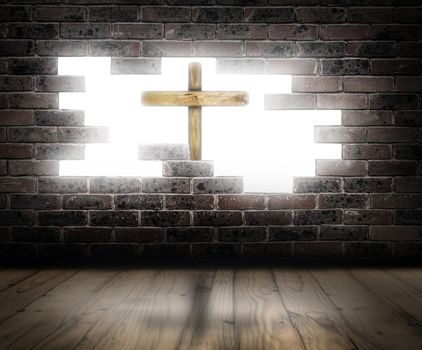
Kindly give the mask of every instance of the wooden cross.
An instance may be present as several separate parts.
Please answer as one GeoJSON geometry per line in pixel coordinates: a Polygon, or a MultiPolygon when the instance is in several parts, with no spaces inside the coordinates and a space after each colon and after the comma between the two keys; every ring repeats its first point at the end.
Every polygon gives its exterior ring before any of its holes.
{"type": "Polygon", "coordinates": [[[239,91],[202,91],[202,72],[200,63],[189,63],[189,82],[188,91],[144,91],[141,98],[143,105],[150,106],[188,106],[189,126],[188,125],[190,160],[200,160],[202,156],[202,106],[240,106],[248,104],[248,93],[239,91]]]}

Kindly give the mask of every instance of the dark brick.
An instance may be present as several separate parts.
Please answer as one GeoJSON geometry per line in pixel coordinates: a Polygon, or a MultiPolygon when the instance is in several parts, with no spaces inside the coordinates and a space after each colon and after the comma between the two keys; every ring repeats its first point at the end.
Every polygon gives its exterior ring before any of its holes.
{"type": "Polygon", "coordinates": [[[143,44],[143,56],[155,56],[159,57],[168,56],[192,56],[192,43],[183,41],[144,41],[143,44]]]}
{"type": "Polygon", "coordinates": [[[286,226],[282,227],[269,227],[269,241],[311,241],[317,239],[317,227],[313,226],[307,226],[295,227],[286,226]]]}
{"type": "Polygon", "coordinates": [[[386,208],[396,209],[401,208],[422,208],[422,196],[419,194],[398,194],[392,193],[394,194],[372,194],[370,197],[370,204],[371,208],[383,209],[386,208]]]}
{"type": "Polygon", "coordinates": [[[371,73],[375,75],[388,75],[411,74],[411,75],[415,74],[419,74],[421,71],[421,65],[420,61],[407,59],[373,59],[371,67],[371,73]]]}
{"type": "Polygon", "coordinates": [[[143,249],[141,252],[141,256],[158,258],[167,257],[186,257],[190,256],[190,245],[181,243],[168,244],[142,244],[143,249]]]}
{"type": "MultiPolygon", "coordinates": [[[[89,41],[89,54],[92,56],[113,56],[122,57],[120,56],[134,57],[139,56],[141,52],[141,43],[138,41],[107,41],[89,41]]],[[[145,50],[145,54],[148,52],[145,50]]]]}
{"type": "Polygon", "coordinates": [[[214,240],[214,233],[215,229],[210,227],[179,227],[175,228],[168,228],[166,231],[167,241],[170,242],[209,242],[214,240]]]}
{"type": "Polygon", "coordinates": [[[265,227],[230,227],[226,228],[218,228],[218,240],[222,242],[254,242],[265,241],[267,235],[265,227]]]}
{"type": "Polygon", "coordinates": [[[343,42],[297,42],[298,48],[298,56],[303,57],[325,57],[323,58],[332,57],[344,57],[346,50],[346,44],[343,42]]]}
{"type": "Polygon", "coordinates": [[[7,159],[15,159],[32,158],[34,152],[33,151],[33,146],[31,145],[19,144],[13,144],[1,143],[0,146],[0,158],[7,159]]]}
{"type": "Polygon", "coordinates": [[[418,42],[403,42],[399,44],[399,56],[410,57],[418,57],[422,56],[422,43],[418,42]]]}
{"type": "Polygon", "coordinates": [[[0,210],[0,222],[5,226],[12,226],[16,225],[23,226],[31,226],[33,223],[33,211],[29,210],[0,210]]]}
{"type": "Polygon", "coordinates": [[[204,177],[213,176],[214,165],[212,161],[200,161],[178,160],[172,161],[163,161],[163,176],[168,177],[204,177]]]}
{"type": "Polygon", "coordinates": [[[30,259],[36,257],[36,245],[32,243],[5,243],[0,245],[0,255],[4,261],[6,257],[14,259],[18,258],[30,259]]]}
{"type": "Polygon", "coordinates": [[[340,224],[342,217],[342,210],[332,210],[326,209],[324,210],[295,210],[294,215],[294,219],[293,221],[294,225],[311,225],[332,224],[340,224]]]}
{"type": "Polygon", "coordinates": [[[422,126],[422,111],[396,111],[395,114],[395,124],[399,126],[422,126]]]}
{"type": "Polygon", "coordinates": [[[396,91],[401,92],[422,92],[422,78],[420,77],[397,77],[396,80],[396,91]]]}
{"type": "Polygon", "coordinates": [[[347,18],[348,22],[365,23],[390,23],[394,22],[396,9],[394,8],[386,8],[388,7],[383,8],[375,7],[371,8],[365,7],[356,7],[348,9],[347,14],[347,18]]]}
{"type": "Polygon", "coordinates": [[[329,240],[352,241],[367,240],[368,238],[369,229],[368,226],[343,226],[337,225],[333,226],[327,225],[323,225],[320,230],[319,239],[322,240],[329,240]]]}
{"type": "Polygon", "coordinates": [[[118,39],[158,39],[162,38],[163,34],[163,24],[147,24],[143,23],[139,24],[131,23],[122,23],[120,24],[114,24],[113,28],[114,32],[114,37],[118,39]]]}
{"type": "Polygon", "coordinates": [[[345,127],[325,126],[315,126],[314,130],[315,142],[320,143],[338,143],[361,142],[366,142],[366,128],[353,127],[349,128],[345,127]]]}
{"type": "Polygon", "coordinates": [[[392,245],[388,243],[358,242],[346,242],[345,245],[345,256],[352,257],[392,257],[392,245]]]}
{"type": "Polygon", "coordinates": [[[82,259],[87,257],[87,248],[88,248],[87,244],[83,244],[65,243],[67,244],[59,243],[57,244],[53,243],[48,244],[38,244],[38,256],[42,258],[54,259],[59,261],[63,259],[69,259],[82,258],[82,259]]]}
{"type": "Polygon", "coordinates": [[[15,128],[9,128],[9,135],[8,137],[11,142],[34,143],[43,142],[57,142],[57,129],[48,127],[19,127],[15,128]]]}
{"type": "Polygon", "coordinates": [[[140,228],[115,228],[115,242],[136,243],[156,243],[164,241],[165,235],[165,231],[161,228],[144,227],[140,228]]]}
{"type": "Polygon", "coordinates": [[[193,257],[207,258],[218,258],[237,257],[241,255],[241,245],[239,244],[224,243],[208,244],[202,243],[204,244],[192,244],[192,253],[193,257]]]}
{"type": "Polygon", "coordinates": [[[310,209],[315,207],[316,203],[315,196],[313,195],[306,195],[286,194],[268,195],[268,209],[310,209]]]}
{"type": "Polygon", "coordinates": [[[214,196],[210,195],[165,195],[165,208],[171,210],[183,209],[184,210],[210,210],[214,209],[214,196]]]}
{"type": "Polygon", "coordinates": [[[3,6],[1,7],[0,16],[0,21],[3,22],[18,22],[31,21],[32,11],[32,7],[26,6],[3,6]]]}
{"type": "Polygon", "coordinates": [[[347,54],[349,55],[361,57],[395,57],[397,52],[397,44],[394,42],[380,42],[373,41],[369,42],[352,42],[348,43],[347,50],[347,54]]]}
{"type": "Polygon", "coordinates": [[[422,145],[420,144],[411,144],[407,145],[394,145],[394,151],[396,160],[397,159],[413,159],[418,160],[422,159],[422,145]]]}
{"type": "Polygon", "coordinates": [[[45,111],[35,111],[35,121],[36,125],[45,126],[80,126],[84,125],[84,112],[77,110],[53,110],[49,111],[47,110],[45,111]]]}
{"type": "Polygon", "coordinates": [[[259,243],[243,244],[243,251],[242,255],[249,257],[266,257],[264,258],[273,257],[279,258],[282,257],[291,257],[292,253],[292,247],[291,243],[276,243],[273,242],[269,243],[259,243]]]}
{"type": "Polygon", "coordinates": [[[89,243],[94,242],[110,242],[111,238],[112,230],[108,228],[79,227],[71,228],[65,227],[63,230],[63,238],[64,242],[68,242],[72,243],[83,242],[89,243]]]}
{"type": "Polygon", "coordinates": [[[392,178],[344,178],[344,191],[347,192],[359,193],[376,192],[391,192],[392,182],[392,178]]]}
{"type": "MultiPolygon", "coordinates": [[[[7,173],[7,168],[8,168],[7,164],[7,160],[0,160],[0,175],[6,175],[7,173]]],[[[0,202],[1,204],[1,199],[0,202]]]]}
{"type": "Polygon", "coordinates": [[[10,207],[13,209],[56,209],[60,208],[60,199],[59,195],[28,194],[15,194],[10,196],[10,207]]]}
{"type": "Polygon", "coordinates": [[[8,38],[17,38],[21,39],[25,38],[32,39],[54,39],[58,38],[59,34],[59,24],[39,24],[33,23],[29,24],[23,23],[17,23],[13,24],[9,24],[8,29],[8,38]]]}
{"type": "Polygon", "coordinates": [[[148,193],[190,193],[190,178],[143,178],[142,181],[142,191],[148,193]]]}
{"type": "Polygon", "coordinates": [[[90,192],[93,193],[132,193],[130,192],[136,193],[141,191],[141,182],[139,178],[133,177],[94,177],[90,179],[90,192]]]}
{"type": "Polygon", "coordinates": [[[374,160],[368,162],[368,174],[371,176],[377,176],[390,175],[394,176],[407,175],[416,175],[416,163],[408,161],[390,161],[374,160]]]}
{"type": "Polygon", "coordinates": [[[9,58],[7,61],[8,72],[12,74],[57,74],[58,68],[57,58],[32,58],[9,58]]]}
{"type": "Polygon", "coordinates": [[[295,242],[293,248],[293,255],[296,257],[339,257],[343,255],[343,242],[330,242],[295,242]]]}
{"type": "Polygon", "coordinates": [[[133,209],[154,210],[163,209],[163,204],[164,200],[163,196],[159,195],[119,195],[115,197],[115,203],[117,209],[133,209]]]}
{"type": "Polygon", "coordinates": [[[36,182],[34,178],[28,177],[29,178],[21,177],[0,177],[0,193],[15,192],[25,192],[23,193],[31,192],[35,192],[36,188],[36,182]]]}
{"type": "Polygon", "coordinates": [[[391,77],[344,77],[344,83],[343,90],[349,92],[389,92],[394,90],[394,79],[391,77]]]}
{"type": "Polygon", "coordinates": [[[212,23],[221,22],[242,22],[244,17],[242,8],[234,7],[222,7],[218,8],[210,7],[201,7],[199,8],[194,8],[192,11],[192,20],[195,22],[208,22],[212,23]]]}
{"type": "Polygon", "coordinates": [[[53,227],[12,227],[12,240],[16,242],[31,242],[52,243],[59,242],[60,236],[60,229],[53,227]]]}
{"type": "Polygon", "coordinates": [[[265,226],[272,225],[287,225],[291,224],[292,220],[292,215],[291,211],[283,210],[285,211],[278,211],[272,210],[274,211],[247,211],[244,213],[246,225],[256,225],[260,226],[265,225],[265,226]]]}
{"type": "Polygon", "coordinates": [[[107,23],[100,23],[96,24],[88,23],[62,23],[61,26],[61,37],[68,39],[82,39],[86,38],[88,39],[111,38],[111,25],[107,23]]]}
{"type": "Polygon", "coordinates": [[[112,58],[111,63],[111,74],[158,74],[161,72],[161,60],[157,58],[128,58],[124,59],[116,58],[112,58]]]}
{"type": "Polygon", "coordinates": [[[368,142],[383,142],[388,143],[395,142],[393,143],[406,142],[417,142],[417,132],[414,128],[394,127],[389,128],[384,127],[382,128],[372,128],[368,129],[368,142]]]}
{"type": "Polygon", "coordinates": [[[38,188],[39,192],[44,193],[86,193],[88,190],[87,182],[87,178],[83,177],[40,177],[38,180],[38,188]]]}
{"type": "Polygon", "coordinates": [[[59,107],[58,100],[58,94],[52,93],[39,93],[35,94],[27,93],[18,93],[14,94],[9,94],[9,108],[36,109],[40,109],[57,108],[59,107]]]}
{"type": "Polygon", "coordinates": [[[239,73],[244,74],[251,74],[264,73],[266,69],[266,64],[264,60],[260,59],[217,59],[217,73],[222,73],[235,74],[239,73]]]}
{"type": "Polygon", "coordinates": [[[241,39],[246,40],[253,40],[266,39],[267,35],[267,29],[265,25],[260,25],[238,24],[218,24],[216,30],[216,38],[223,40],[237,40],[241,39]]]}
{"type": "Polygon", "coordinates": [[[68,22],[79,22],[87,20],[87,9],[84,7],[78,7],[74,6],[70,7],[64,6],[44,6],[35,8],[34,19],[37,21],[57,22],[61,21],[68,22]]]}
{"type": "Polygon", "coordinates": [[[114,210],[116,211],[90,211],[90,224],[93,226],[138,226],[138,211],[120,211],[114,210]]]}
{"type": "Polygon", "coordinates": [[[245,8],[245,20],[248,22],[278,23],[282,23],[293,22],[295,14],[293,7],[276,7],[266,8],[245,8]]]}
{"type": "Polygon", "coordinates": [[[374,144],[374,145],[351,144],[343,145],[343,159],[359,159],[363,160],[372,159],[391,159],[392,155],[391,146],[389,145],[378,145],[374,144]]]}
{"type": "Polygon", "coordinates": [[[297,93],[293,94],[289,93],[283,94],[267,94],[264,96],[265,110],[271,110],[288,109],[286,110],[296,109],[300,110],[315,109],[316,107],[316,99],[314,95],[303,93],[297,93]]]}
{"type": "Polygon", "coordinates": [[[0,91],[25,91],[32,90],[33,88],[33,82],[32,77],[22,76],[0,76],[0,91]]]}
{"type": "MultiPolygon", "coordinates": [[[[293,24],[270,24],[268,27],[268,38],[274,40],[317,40],[317,34],[318,26],[314,25],[310,25],[300,24],[301,25],[293,24]]],[[[251,39],[262,39],[259,37],[254,37],[251,39]]]]}
{"type": "Polygon", "coordinates": [[[142,225],[149,226],[157,226],[161,227],[172,226],[186,226],[190,225],[190,215],[189,211],[141,211],[141,221],[142,225]]]}
{"type": "Polygon", "coordinates": [[[34,45],[33,41],[27,40],[13,40],[8,41],[4,40],[0,40],[0,56],[23,56],[32,55],[34,51],[34,45]]]}
{"type": "Polygon", "coordinates": [[[243,189],[243,178],[239,177],[214,177],[210,178],[194,178],[192,182],[193,193],[204,194],[212,194],[235,193],[242,193],[243,189]]]}
{"type": "Polygon", "coordinates": [[[348,110],[346,111],[342,111],[342,125],[349,126],[362,126],[383,125],[388,125],[392,124],[392,111],[356,111],[348,110]]]}
{"type": "Polygon", "coordinates": [[[367,210],[345,210],[344,215],[344,224],[349,225],[381,225],[379,224],[389,225],[393,223],[393,211],[389,210],[377,210],[371,209],[367,210]]]}
{"type": "Polygon", "coordinates": [[[369,61],[365,59],[327,59],[329,60],[321,59],[321,71],[323,75],[363,75],[368,74],[369,70],[369,61]]]}
{"type": "Polygon", "coordinates": [[[36,79],[36,90],[39,91],[49,92],[51,91],[56,92],[54,91],[67,92],[85,92],[85,78],[81,76],[38,76],[36,79]]]}
{"type": "Polygon", "coordinates": [[[93,6],[89,8],[89,21],[98,22],[123,22],[138,21],[138,6],[99,6],[97,7],[93,6]]]}
{"type": "Polygon", "coordinates": [[[394,246],[396,246],[396,256],[399,257],[414,257],[419,258],[422,254],[422,244],[413,242],[408,242],[410,243],[405,242],[407,243],[398,243],[394,246]]]}
{"type": "Polygon", "coordinates": [[[5,111],[0,111],[0,125],[32,125],[34,122],[33,113],[32,111],[16,110],[7,110],[9,111],[3,110],[5,111]]]}
{"type": "Polygon", "coordinates": [[[394,178],[394,191],[397,192],[422,192],[422,177],[398,177],[394,178]]]}
{"type": "Polygon", "coordinates": [[[218,208],[224,210],[235,210],[256,209],[265,209],[265,196],[261,195],[217,195],[218,204],[218,208]]]}
{"type": "Polygon", "coordinates": [[[41,144],[36,146],[36,159],[51,159],[64,160],[62,159],[71,160],[83,160],[85,156],[85,145],[60,144],[41,144]]]}
{"type": "Polygon", "coordinates": [[[3,209],[7,208],[8,204],[8,196],[5,194],[0,194],[0,208],[3,209]]]}
{"type": "Polygon", "coordinates": [[[95,258],[103,259],[107,260],[111,258],[123,259],[128,260],[137,258],[139,253],[138,244],[120,243],[106,243],[102,244],[91,244],[89,248],[91,256],[95,258]]]}
{"type": "Polygon", "coordinates": [[[317,66],[317,61],[312,59],[278,59],[274,60],[267,60],[267,73],[272,74],[286,74],[299,75],[316,74],[317,66]]]}
{"type": "Polygon", "coordinates": [[[418,106],[418,96],[415,94],[375,94],[369,96],[369,103],[371,109],[416,109],[418,106]]]}
{"type": "Polygon", "coordinates": [[[113,197],[110,195],[64,195],[62,203],[63,209],[111,209],[113,206],[113,197]]]}
{"type": "Polygon", "coordinates": [[[161,23],[170,22],[189,22],[191,19],[191,9],[187,7],[177,7],[173,6],[171,7],[142,7],[141,15],[141,20],[144,22],[157,22],[161,23]]]}
{"type": "Polygon", "coordinates": [[[421,225],[422,223],[422,210],[420,209],[407,209],[405,210],[401,209],[395,211],[395,224],[402,225],[421,225]]]}
{"type": "Polygon", "coordinates": [[[346,12],[344,8],[339,8],[333,7],[335,8],[313,7],[301,7],[296,9],[296,21],[304,23],[329,23],[344,22],[346,17],[346,12]]]}
{"type": "Polygon", "coordinates": [[[366,208],[368,199],[367,195],[363,194],[320,194],[318,200],[319,208],[366,208]]]}
{"type": "Polygon", "coordinates": [[[45,226],[58,226],[83,225],[87,225],[87,212],[83,211],[56,211],[42,211],[38,212],[38,224],[45,226]]]}
{"type": "Polygon", "coordinates": [[[193,213],[194,217],[194,225],[201,226],[238,226],[242,225],[242,216],[240,211],[196,211],[193,213]]]}
{"type": "MultiPolygon", "coordinates": [[[[193,42],[193,51],[195,56],[200,56],[223,57],[237,57],[243,55],[243,45],[241,41],[226,41],[222,42],[216,41],[203,41],[199,42],[193,42]]],[[[188,51],[186,50],[186,51],[188,55],[188,51]]]]}
{"type": "Polygon", "coordinates": [[[293,76],[292,79],[292,92],[338,92],[342,91],[342,79],[339,77],[322,77],[300,76],[293,76]]]}
{"type": "Polygon", "coordinates": [[[366,162],[358,160],[316,160],[316,174],[319,176],[365,176],[367,172],[366,169],[366,162]]]}
{"type": "Polygon", "coordinates": [[[387,40],[404,41],[402,40],[410,41],[419,39],[419,27],[414,25],[371,25],[371,39],[376,40],[387,40]]]}
{"type": "Polygon", "coordinates": [[[167,24],[165,28],[165,35],[166,39],[175,40],[201,40],[214,39],[215,35],[215,25],[187,24],[167,24]]]}
{"type": "Polygon", "coordinates": [[[306,177],[295,177],[294,180],[293,192],[298,193],[310,193],[314,192],[318,193],[323,192],[340,192],[341,188],[341,178],[328,178],[306,177]]]}
{"type": "Polygon", "coordinates": [[[294,42],[289,41],[267,42],[258,42],[250,41],[246,43],[246,48],[245,48],[247,56],[268,57],[292,57],[296,56],[296,47],[294,42]]]}
{"type": "Polygon", "coordinates": [[[343,24],[339,25],[335,24],[329,25],[321,25],[319,29],[319,37],[324,40],[361,40],[369,38],[369,25],[357,25],[343,24]]]}

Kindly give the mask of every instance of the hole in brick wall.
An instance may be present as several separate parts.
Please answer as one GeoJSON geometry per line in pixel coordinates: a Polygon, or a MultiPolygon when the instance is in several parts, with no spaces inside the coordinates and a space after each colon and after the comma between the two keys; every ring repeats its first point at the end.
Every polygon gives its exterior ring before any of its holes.
{"type": "Polygon", "coordinates": [[[73,176],[161,176],[161,162],[138,160],[138,143],[187,143],[187,107],[143,107],[139,99],[143,90],[186,90],[188,83],[188,62],[202,62],[203,76],[203,90],[244,90],[249,92],[249,104],[245,107],[203,107],[203,159],[215,160],[215,176],[244,176],[244,192],[292,192],[293,176],[313,176],[315,172],[315,159],[341,159],[341,144],[314,144],[314,125],[340,125],[340,111],[292,110],[264,110],[264,93],[291,93],[291,77],[285,75],[247,74],[217,74],[215,58],[162,58],[161,74],[110,75],[110,58],[68,58],[59,58],[59,75],[85,75],[86,89],[84,93],[60,92],[60,109],[84,109],[86,114],[85,125],[90,126],[109,126],[109,143],[90,143],[86,145],[85,160],[61,160],[60,165],[60,175],[73,176]]]}

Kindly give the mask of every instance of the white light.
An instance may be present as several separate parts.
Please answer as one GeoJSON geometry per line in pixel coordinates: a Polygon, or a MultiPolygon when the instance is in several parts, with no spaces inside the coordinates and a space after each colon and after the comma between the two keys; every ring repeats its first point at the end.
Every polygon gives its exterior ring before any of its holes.
{"type": "Polygon", "coordinates": [[[110,126],[110,141],[105,144],[87,144],[85,161],[60,161],[60,175],[85,176],[161,176],[161,162],[137,160],[137,143],[187,143],[187,109],[183,107],[146,107],[141,105],[140,97],[143,90],[186,90],[188,85],[188,63],[193,61],[202,63],[203,90],[240,90],[249,92],[249,104],[245,107],[203,107],[203,159],[215,160],[215,176],[244,176],[245,192],[292,192],[293,176],[313,176],[315,172],[315,159],[341,159],[341,144],[314,144],[314,125],[340,125],[340,111],[290,111],[286,110],[272,111],[264,110],[264,93],[291,93],[291,76],[265,75],[216,74],[216,60],[211,58],[162,58],[162,74],[124,75],[110,75],[110,58],[59,58],[59,75],[85,75],[86,93],[60,93],[60,109],[85,109],[87,126],[110,126]]]}

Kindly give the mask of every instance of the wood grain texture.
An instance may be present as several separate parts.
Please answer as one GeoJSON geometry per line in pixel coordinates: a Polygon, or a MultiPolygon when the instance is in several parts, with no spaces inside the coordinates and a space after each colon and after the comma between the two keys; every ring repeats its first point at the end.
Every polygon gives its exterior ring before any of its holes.
{"type": "Polygon", "coordinates": [[[150,106],[188,106],[192,107],[209,106],[242,106],[248,104],[248,95],[246,92],[234,91],[227,92],[223,91],[146,91],[142,93],[141,100],[143,105],[150,106]]]}

